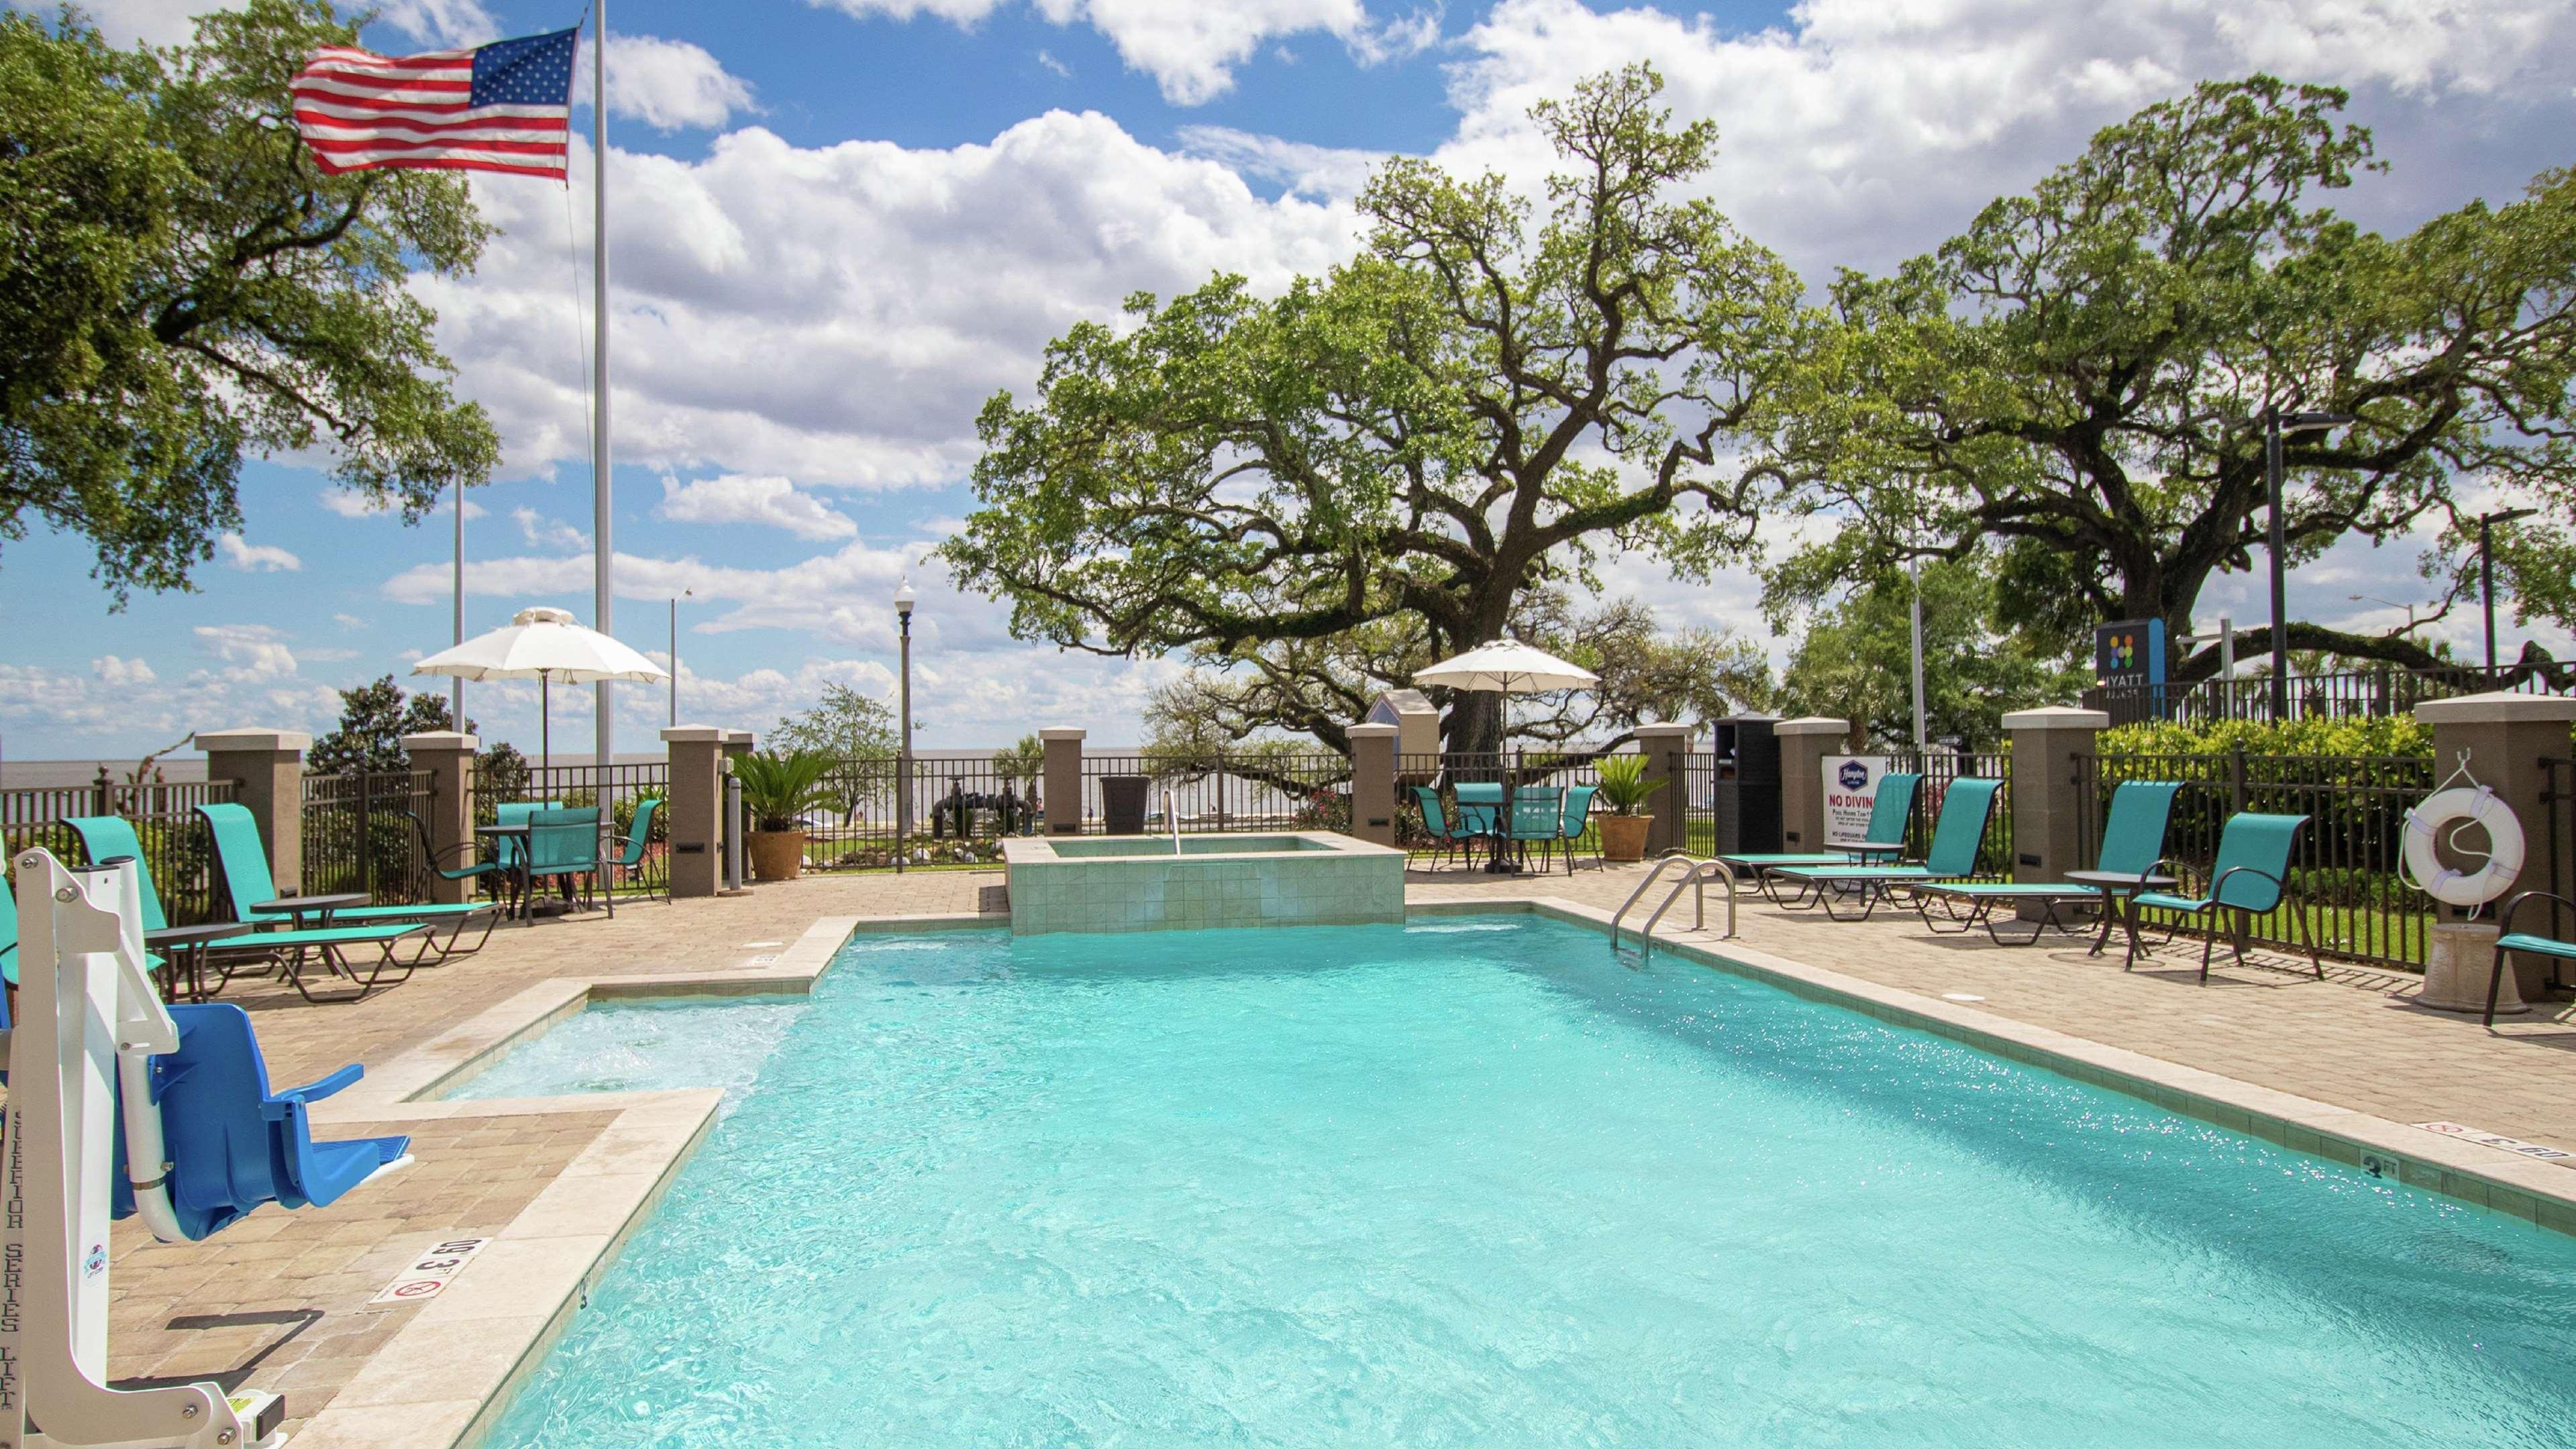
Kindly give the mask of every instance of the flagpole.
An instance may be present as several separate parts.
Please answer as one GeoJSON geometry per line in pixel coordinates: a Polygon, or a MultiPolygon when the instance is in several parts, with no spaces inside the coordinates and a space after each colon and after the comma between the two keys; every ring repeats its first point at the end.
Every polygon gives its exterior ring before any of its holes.
{"type": "MultiPolygon", "coordinates": [[[[596,364],[594,370],[594,629],[613,634],[613,558],[611,532],[609,245],[607,225],[605,61],[607,0],[596,0],[595,44],[593,48],[595,205],[594,222],[594,304],[596,364]]],[[[604,680],[595,685],[595,765],[604,768],[613,763],[614,726],[612,684],[604,680]]],[[[605,806],[608,775],[597,776],[600,802],[605,806]]]]}
{"type": "MultiPolygon", "coordinates": [[[[463,606],[464,568],[463,564],[465,485],[461,478],[457,483],[454,516],[454,531],[452,643],[461,645],[464,640],[464,610],[463,606]]],[[[461,732],[467,729],[465,721],[463,675],[453,676],[451,685],[452,728],[461,732]]]]}

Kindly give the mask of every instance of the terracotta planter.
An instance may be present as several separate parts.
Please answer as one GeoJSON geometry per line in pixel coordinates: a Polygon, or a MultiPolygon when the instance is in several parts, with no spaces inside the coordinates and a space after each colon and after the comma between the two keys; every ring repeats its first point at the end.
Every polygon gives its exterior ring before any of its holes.
{"type": "Polygon", "coordinates": [[[1649,831],[1654,817],[1650,815],[1613,815],[1599,816],[1596,822],[1600,832],[1605,860],[1615,862],[1635,862],[1643,858],[1649,831]]]}
{"type": "Polygon", "coordinates": [[[753,879],[761,881],[794,880],[800,875],[807,832],[799,829],[788,831],[750,831],[746,837],[746,846],[753,879]]]}

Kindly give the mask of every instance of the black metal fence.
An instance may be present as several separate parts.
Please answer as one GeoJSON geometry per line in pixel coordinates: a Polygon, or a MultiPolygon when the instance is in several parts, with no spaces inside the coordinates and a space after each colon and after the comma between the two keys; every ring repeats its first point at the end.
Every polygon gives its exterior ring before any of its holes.
{"type": "Polygon", "coordinates": [[[899,842],[911,865],[988,864],[1000,860],[999,841],[1006,835],[1036,834],[1042,819],[1039,772],[1031,765],[969,757],[915,757],[907,772],[895,757],[869,756],[838,760],[822,784],[827,804],[805,817],[807,865],[819,869],[856,869],[894,866],[899,842]],[[900,808],[909,797],[909,814],[900,808]]]}
{"type": "Polygon", "coordinates": [[[1115,756],[1085,754],[1082,763],[1082,816],[1084,833],[1179,830],[1182,834],[1269,830],[1349,830],[1351,761],[1333,751],[1281,751],[1188,755],[1170,753],[1115,756]]]}
{"type": "MultiPolygon", "coordinates": [[[[2539,888],[2563,899],[2576,900],[2576,759],[2551,757],[2539,760],[2543,775],[2543,800],[2547,840],[2527,844],[2525,875],[2516,882],[2517,892],[2539,888]]],[[[2570,928],[2576,928],[2576,915],[2567,907],[2552,902],[2546,909],[2545,930],[2552,939],[2568,941],[2570,928]]],[[[2544,929],[2542,911],[2537,907],[2527,910],[2514,923],[2518,931],[2530,932],[2544,929]]]]}
{"type": "Polygon", "coordinates": [[[2004,782],[1993,803],[1976,861],[1980,876],[2009,876],[2013,862],[2011,755],[2003,751],[1954,753],[1936,750],[1920,756],[1902,754],[1889,757],[1891,770],[1918,772],[1924,776],[1908,827],[1906,858],[1921,860],[1929,849],[1950,784],[1962,778],[1996,779],[2004,782]]]}
{"type": "Polygon", "coordinates": [[[93,782],[81,786],[0,789],[0,836],[10,861],[21,848],[44,847],[69,864],[89,863],[78,837],[63,821],[80,816],[117,815],[132,821],[169,924],[193,924],[217,918],[217,890],[210,833],[195,808],[198,804],[228,802],[236,798],[234,781],[118,783],[103,773],[93,782]]]}
{"type": "Polygon", "coordinates": [[[421,830],[415,823],[429,816],[433,774],[422,770],[305,774],[302,784],[302,893],[364,892],[386,903],[409,903],[426,898],[426,861],[421,858],[421,830]]]}
{"type": "Polygon", "coordinates": [[[2327,954],[2371,963],[2421,970],[2433,916],[2430,899],[2403,882],[2399,873],[2405,814],[2434,787],[2434,765],[2430,758],[2255,755],[2238,750],[2222,754],[2118,755],[2078,759],[2079,838],[2091,866],[2113,789],[2124,780],[2178,781],[2186,785],[2175,801],[2165,844],[2170,869],[2185,896],[2205,890],[2226,818],[2241,811],[2306,815],[2281,908],[2253,921],[2253,940],[2289,949],[2295,947],[2294,922],[2327,954]]]}
{"type": "MultiPolygon", "coordinates": [[[[543,803],[562,808],[601,807],[617,842],[633,834],[633,823],[643,799],[668,800],[670,772],[667,760],[611,764],[531,765],[522,756],[484,754],[475,761],[473,804],[475,825],[495,824],[498,806],[505,803],[543,803]]],[[[658,890],[667,870],[668,803],[654,810],[641,873],[620,879],[619,889],[658,890]]]]}
{"type": "MultiPolygon", "coordinates": [[[[2548,694],[2566,692],[2533,669],[2503,665],[2491,672],[2480,666],[2466,666],[2433,670],[2411,670],[2392,667],[2292,677],[2288,690],[2289,718],[2356,718],[2404,715],[2422,702],[2490,691],[2548,694]]],[[[2115,726],[2158,720],[2196,725],[2234,719],[2269,720],[2273,714],[2271,678],[2266,676],[2137,686],[2095,686],[2084,691],[2083,707],[2108,711],[2115,726]]]]}

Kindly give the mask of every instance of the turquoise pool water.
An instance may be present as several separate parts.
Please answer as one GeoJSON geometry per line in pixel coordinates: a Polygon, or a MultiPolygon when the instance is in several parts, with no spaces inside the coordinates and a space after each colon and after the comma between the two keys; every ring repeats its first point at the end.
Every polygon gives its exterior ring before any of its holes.
{"type": "MultiPolygon", "coordinates": [[[[1014,938],[998,933],[853,941],[490,1441],[514,1449],[1057,1445],[1500,1446],[2565,1446],[2576,1431],[2576,1242],[1957,1046],[1686,963],[1622,968],[1593,932],[1500,916],[1427,926],[1014,938]]],[[[654,1085],[702,1080],[705,1054],[670,1052],[654,1085]]]]}

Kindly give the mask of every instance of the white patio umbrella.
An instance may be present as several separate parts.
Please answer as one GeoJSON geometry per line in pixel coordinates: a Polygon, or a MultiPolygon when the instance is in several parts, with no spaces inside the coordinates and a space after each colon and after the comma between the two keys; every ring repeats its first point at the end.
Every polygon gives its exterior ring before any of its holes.
{"type": "MultiPolygon", "coordinates": [[[[1597,674],[1506,636],[1414,672],[1413,683],[1477,692],[1498,692],[1504,695],[1505,724],[1508,725],[1509,696],[1581,688],[1599,683],[1597,674]]],[[[1508,832],[1513,786],[1509,768],[1504,769],[1501,823],[1508,832]]],[[[1498,846],[1487,870],[1507,874],[1498,846]]]]}
{"type": "Polygon", "coordinates": [[[550,683],[589,683],[604,681],[662,682],[670,674],[634,649],[608,635],[579,624],[569,611],[546,606],[518,610],[510,624],[421,659],[413,668],[414,675],[446,675],[472,680],[537,679],[541,685],[541,767],[550,767],[550,683]]]}

